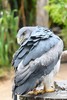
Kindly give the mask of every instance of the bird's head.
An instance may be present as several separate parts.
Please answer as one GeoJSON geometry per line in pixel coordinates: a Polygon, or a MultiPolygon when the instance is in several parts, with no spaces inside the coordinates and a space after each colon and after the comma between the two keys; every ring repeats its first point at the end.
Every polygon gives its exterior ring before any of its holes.
{"type": "Polygon", "coordinates": [[[36,27],[25,27],[21,28],[18,32],[17,37],[17,43],[21,45],[24,41],[28,39],[31,33],[34,29],[36,27]]]}

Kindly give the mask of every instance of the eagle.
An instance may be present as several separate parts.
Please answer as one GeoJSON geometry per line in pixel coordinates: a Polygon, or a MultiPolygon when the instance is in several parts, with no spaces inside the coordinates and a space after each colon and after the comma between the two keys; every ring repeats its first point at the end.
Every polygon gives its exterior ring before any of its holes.
{"type": "Polygon", "coordinates": [[[33,94],[35,95],[47,92],[51,92],[55,91],[54,80],[55,75],[56,75],[60,68],[61,55],[63,50],[63,43],[62,39],[53,33],[52,31],[45,27],[39,26],[28,26],[21,28],[18,32],[17,37],[17,41],[19,45],[19,46],[18,50],[14,53],[12,63],[13,67],[14,65],[15,73],[13,89],[12,90],[14,95],[23,95],[28,93],[29,94],[33,94]],[[41,88],[39,87],[42,86],[41,88]]]}

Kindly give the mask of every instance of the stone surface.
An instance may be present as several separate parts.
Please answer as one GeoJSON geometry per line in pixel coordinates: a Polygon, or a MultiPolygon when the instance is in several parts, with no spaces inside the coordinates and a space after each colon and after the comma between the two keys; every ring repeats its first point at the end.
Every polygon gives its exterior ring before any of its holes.
{"type": "Polygon", "coordinates": [[[60,81],[55,81],[54,84],[55,82],[55,87],[58,91],[61,90],[66,90],[67,92],[67,80],[64,80],[60,81]]]}
{"type": "Polygon", "coordinates": [[[55,81],[55,85],[56,89],[55,92],[42,94],[36,95],[37,96],[31,95],[27,95],[27,94],[22,96],[21,94],[20,99],[21,100],[67,100],[67,80],[62,80],[64,81],[55,81]]]}
{"type": "Polygon", "coordinates": [[[66,50],[62,52],[61,61],[63,63],[67,62],[67,50],[66,50]]]}

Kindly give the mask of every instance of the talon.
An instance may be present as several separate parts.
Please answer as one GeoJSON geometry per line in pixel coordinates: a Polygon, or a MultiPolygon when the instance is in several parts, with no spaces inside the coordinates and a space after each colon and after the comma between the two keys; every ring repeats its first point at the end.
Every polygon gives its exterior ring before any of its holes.
{"type": "Polygon", "coordinates": [[[35,93],[32,91],[30,91],[26,94],[33,95],[35,93]]]}
{"type": "Polygon", "coordinates": [[[30,95],[36,95],[45,93],[45,91],[43,90],[34,90],[27,93],[30,95]]]}
{"type": "Polygon", "coordinates": [[[28,92],[29,95],[35,95],[47,93],[56,91],[54,90],[56,89],[49,87],[51,88],[46,88],[38,90],[36,89],[33,90],[28,92]]]}
{"type": "Polygon", "coordinates": [[[53,89],[47,89],[46,92],[54,92],[55,91],[54,87],[53,89]]]}

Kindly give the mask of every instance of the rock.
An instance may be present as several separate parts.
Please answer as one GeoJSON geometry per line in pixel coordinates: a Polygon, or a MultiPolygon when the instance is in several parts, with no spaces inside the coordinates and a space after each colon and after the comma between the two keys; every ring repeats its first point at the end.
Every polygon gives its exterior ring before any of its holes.
{"type": "Polygon", "coordinates": [[[62,52],[61,61],[62,63],[66,63],[67,61],[67,50],[66,50],[62,52]]]}
{"type": "Polygon", "coordinates": [[[56,81],[54,82],[55,86],[55,87],[58,91],[61,90],[66,90],[67,92],[67,80],[64,80],[60,81],[56,81]]]}

